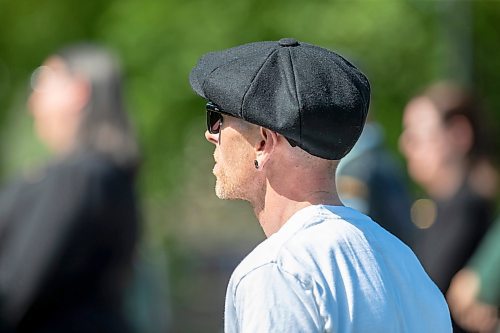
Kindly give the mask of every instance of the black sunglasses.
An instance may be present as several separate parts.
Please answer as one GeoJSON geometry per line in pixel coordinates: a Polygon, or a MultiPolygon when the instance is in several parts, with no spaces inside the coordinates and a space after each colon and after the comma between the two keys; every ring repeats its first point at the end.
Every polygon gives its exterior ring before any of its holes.
{"type": "Polygon", "coordinates": [[[207,117],[206,121],[207,123],[207,128],[208,132],[212,134],[216,134],[220,133],[221,128],[223,120],[223,116],[222,116],[220,108],[213,103],[209,101],[206,105],[207,117]]]}
{"type": "MultiPolygon", "coordinates": [[[[220,132],[223,121],[223,117],[221,109],[216,105],[212,102],[208,101],[206,105],[207,117],[206,121],[207,123],[207,129],[209,133],[214,134],[219,134],[220,132]]],[[[294,147],[298,144],[293,140],[285,137],[291,146],[294,147]]]]}

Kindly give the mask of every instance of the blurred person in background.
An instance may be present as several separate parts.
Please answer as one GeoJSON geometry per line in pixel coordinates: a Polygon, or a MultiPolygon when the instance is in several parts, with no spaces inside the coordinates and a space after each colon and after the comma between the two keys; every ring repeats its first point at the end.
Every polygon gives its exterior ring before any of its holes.
{"type": "MultiPolygon", "coordinates": [[[[400,138],[400,147],[407,160],[408,173],[425,191],[430,199],[418,200],[412,208],[412,215],[417,226],[421,228],[416,235],[415,251],[427,272],[445,295],[454,274],[464,267],[488,229],[493,219],[494,211],[494,194],[496,189],[493,168],[489,158],[488,149],[490,143],[485,136],[486,128],[481,122],[481,106],[471,93],[453,83],[441,82],[428,87],[423,93],[412,98],[404,110],[403,123],[404,128],[400,138]]],[[[455,332],[462,332],[456,324],[455,332]]]]}
{"type": "Polygon", "coordinates": [[[138,164],[138,148],[124,109],[122,91],[122,79],[117,61],[108,51],[91,44],[79,44],[66,47],[49,56],[32,76],[32,91],[28,105],[34,120],[35,131],[41,141],[53,154],[52,160],[44,167],[21,179],[11,182],[0,193],[0,322],[4,332],[86,332],[125,333],[131,331],[122,311],[122,299],[129,276],[138,234],[138,213],[134,185],[138,164]]]}
{"type": "Polygon", "coordinates": [[[499,318],[500,300],[500,218],[498,218],[494,225],[487,234],[477,250],[465,268],[461,270],[454,276],[447,294],[447,298],[452,312],[458,323],[471,331],[483,333],[500,332],[499,318]]]}
{"type": "Polygon", "coordinates": [[[337,185],[340,198],[345,205],[353,208],[371,217],[387,230],[411,247],[415,229],[410,217],[411,197],[408,189],[408,185],[403,172],[394,157],[386,147],[384,139],[384,133],[381,124],[372,119],[370,110],[367,121],[359,139],[351,151],[341,160],[337,169],[337,185]]]}

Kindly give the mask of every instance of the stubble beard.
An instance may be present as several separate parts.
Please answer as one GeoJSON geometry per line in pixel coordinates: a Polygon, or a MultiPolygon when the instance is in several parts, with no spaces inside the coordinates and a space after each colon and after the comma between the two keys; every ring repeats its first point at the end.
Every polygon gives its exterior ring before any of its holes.
{"type": "Polygon", "coordinates": [[[215,192],[218,198],[225,200],[239,200],[250,201],[249,194],[251,191],[254,180],[249,170],[245,170],[243,164],[237,163],[234,170],[241,170],[241,172],[228,174],[221,166],[215,174],[216,178],[215,192]]]}
{"type": "Polygon", "coordinates": [[[213,172],[216,178],[215,192],[218,198],[225,200],[239,200],[250,201],[250,196],[255,186],[255,176],[252,152],[248,149],[244,149],[243,145],[235,145],[230,150],[232,153],[225,157],[221,152],[214,151],[214,159],[216,163],[213,172]]]}
{"type": "Polygon", "coordinates": [[[216,176],[215,192],[218,198],[225,200],[235,200],[242,199],[244,200],[243,196],[241,192],[243,187],[237,185],[234,179],[230,179],[226,174],[222,173],[216,176]]]}
{"type": "Polygon", "coordinates": [[[217,197],[220,199],[227,200],[232,198],[228,195],[231,191],[228,191],[227,188],[226,184],[227,182],[225,177],[221,176],[216,176],[215,192],[217,197]]]}

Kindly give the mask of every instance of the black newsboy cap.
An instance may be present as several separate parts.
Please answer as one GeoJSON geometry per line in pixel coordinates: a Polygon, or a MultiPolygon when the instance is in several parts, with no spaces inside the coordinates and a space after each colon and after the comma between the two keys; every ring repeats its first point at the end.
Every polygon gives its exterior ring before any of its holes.
{"type": "Polygon", "coordinates": [[[223,112],[251,123],[273,130],[292,140],[300,147],[311,154],[326,159],[334,160],[342,158],[349,152],[359,137],[365,122],[369,106],[370,94],[370,86],[368,80],[356,67],[335,52],[313,45],[299,42],[291,38],[285,38],[278,41],[269,41],[250,43],[221,51],[208,53],[201,58],[190,74],[190,84],[196,93],[217,105],[223,112]]]}

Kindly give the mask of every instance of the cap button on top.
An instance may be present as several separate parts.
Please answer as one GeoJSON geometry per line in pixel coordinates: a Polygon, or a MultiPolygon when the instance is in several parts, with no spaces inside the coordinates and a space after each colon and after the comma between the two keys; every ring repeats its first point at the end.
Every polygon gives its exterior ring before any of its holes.
{"type": "Polygon", "coordinates": [[[292,38],[283,38],[278,41],[279,45],[285,47],[289,47],[298,46],[299,44],[299,43],[296,39],[292,38]]]}

